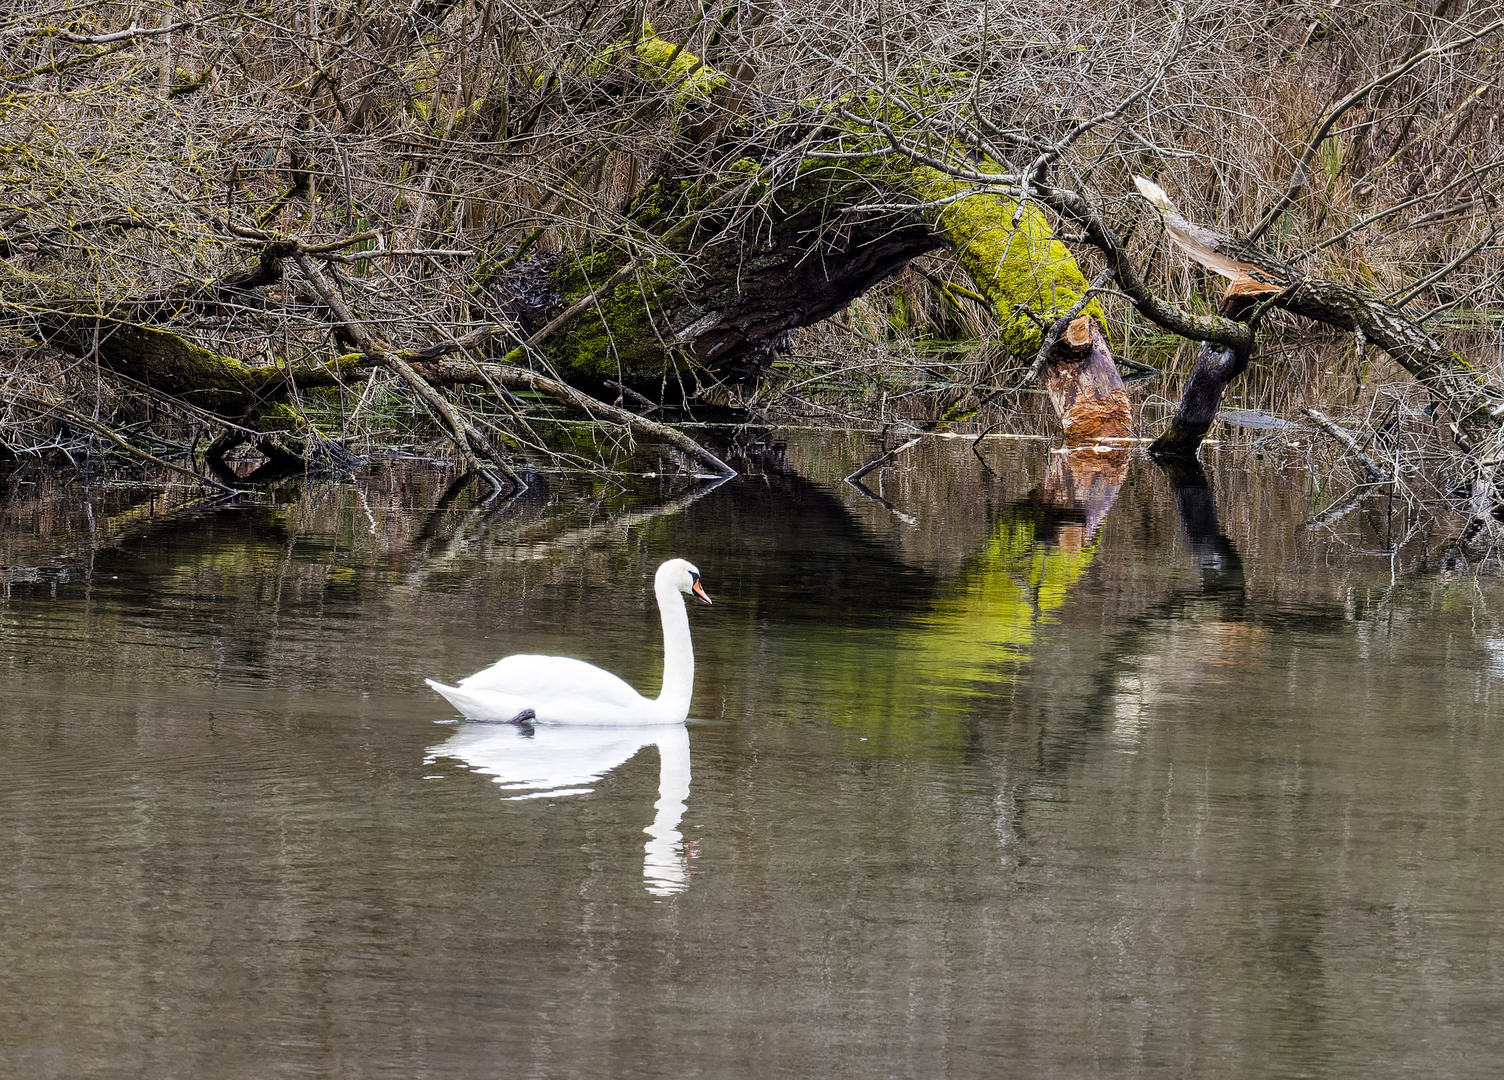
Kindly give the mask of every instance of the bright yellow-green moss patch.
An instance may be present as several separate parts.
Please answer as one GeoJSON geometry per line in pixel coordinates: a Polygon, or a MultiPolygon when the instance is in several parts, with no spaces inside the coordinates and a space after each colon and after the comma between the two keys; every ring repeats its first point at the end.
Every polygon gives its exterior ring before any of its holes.
{"type": "MultiPolygon", "coordinates": [[[[971,185],[928,167],[916,167],[910,174],[913,194],[928,203],[961,197],[932,211],[935,228],[946,240],[982,294],[990,301],[998,316],[1006,343],[1016,355],[1029,355],[1038,351],[1043,338],[1040,323],[1025,313],[1031,312],[1046,325],[1070,310],[1090,286],[1069,250],[1055,237],[1048,221],[1036,205],[1026,204],[1016,226],[1012,222],[1019,205],[1011,199],[992,193],[963,194],[971,185]]],[[[1105,327],[1105,315],[1095,299],[1083,309],[1105,327]]]]}
{"type": "Polygon", "coordinates": [[[706,103],[716,90],[726,85],[726,77],[715,69],[705,65],[701,58],[686,49],[679,49],[651,32],[634,47],[640,73],[646,81],[674,87],[674,106],[681,108],[706,103]]]}

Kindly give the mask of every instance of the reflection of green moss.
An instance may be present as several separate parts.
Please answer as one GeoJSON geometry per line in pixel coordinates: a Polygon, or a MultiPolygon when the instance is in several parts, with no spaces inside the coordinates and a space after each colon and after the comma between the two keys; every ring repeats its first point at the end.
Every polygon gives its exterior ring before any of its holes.
{"type": "Polygon", "coordinates": [[[1036,539],[1037,518],[1022,515],[1002,521],[957,593],[941,601],[922,624],[924,632],[915,642],[914,651],[924,658],[924,666],[945,680],[930,685],[967,686],[994,673],[999,658],[1026,657],[1034,640],[1036,624],[1051,622],[1049,613],[1060,607],[1095,555],[1095,543],[1072,552],[1036,539]]]}
{"type": "Polygon", "coordinates": [[[357,573],[354,567],[330,565],[326,572],[326,587],[332,590],[338,590],[353,591],[357,583],[357,573]]]}
{"type": "Polygon", "coordinates": [[[927,755],[961,754],[968,744],[968,723],[978,696],[990,684],[1009,681],[1012,666],[1029,658],[1039,626],[1049,621],[1094,559],[1095,544],[1068,551],[1036,535],[1042,519],[1026,509],[1005,516],[956,589],[933,605],[932,610],[901,627],[874,631],[846,630],[810,648],[816,660],[817,695],[829,704],[821,719],[850,728],[868,739],[866,750],[884,756],[899,748],[923,748],[927,755]]]}

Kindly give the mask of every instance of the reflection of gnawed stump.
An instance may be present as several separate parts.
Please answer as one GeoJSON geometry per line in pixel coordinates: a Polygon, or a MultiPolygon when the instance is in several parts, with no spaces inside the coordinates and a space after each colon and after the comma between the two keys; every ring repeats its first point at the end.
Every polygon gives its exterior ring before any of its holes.
{"type": "Polygon", "coordinates": [[[1054,543],[1067,553],[1075,553],[1093,543],[1107,512],[1113,504],[1126,477],[1131,455],[1127,448],[1120,447],[1104,452],[1088,449],[1080,449],[1051,455],[1042,493],[1042,503],[1051,510],[1068,512],[1056,517],[1054,543]]]}
{"type": "Polygon", "coordinates": [[[1128,397],[1104,333],[1092,317],[1082,316],[1072,322],[1051,354],[1045,373],[1045,386],[1061,420],[1067,444],[1076,445],[1097,440],[1126,438],[1131,430],[1131,415],[1128,397]]]}

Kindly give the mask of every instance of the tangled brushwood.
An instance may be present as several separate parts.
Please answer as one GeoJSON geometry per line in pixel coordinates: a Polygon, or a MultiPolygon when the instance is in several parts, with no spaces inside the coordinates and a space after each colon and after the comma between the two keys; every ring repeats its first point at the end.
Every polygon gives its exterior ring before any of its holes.
{"type": "Polygon", "coordinates": [[[1376,389],[1409,377],[1430,400],[1405,412],[1447,455],[1429,474],[1487,532],[1501,503],[1504,395],[1497,390],[1504,273],[1497,200],[1504,183],[1504,25],[1492,4],[1459,0],[1427,14],[1397,3],[1081,4],[1052,9],[986,3],[773,2],[519,5],[502,0],[315,0],[293,5],[19,1],[0,20],[0,341],[3,454],[63,457],[103,451],[222,484],[252,483],[233,455],[253,447],[267,472],[342,467],[383,448],[435,444],[501,495],[538,469],[620,467],[640,441],[669,446],[691,472],[731,470],[678,420],[758,411],[940,424],[984,414],[1033,384],[1045,389],[1068,441],[1154,436],[1158,455],[1192,455],[1269,333],[1338,333],[1352,340],[1360,392],[1324,430],[1361,458],[1378,444],[1376,389]],[[1200,345],[1177,404],[1150,433],[1123,381],[1125,341],[1153,332],[1200,345]],[[847,361],[810,329],[831,320],[901,345],[847,361]]]}

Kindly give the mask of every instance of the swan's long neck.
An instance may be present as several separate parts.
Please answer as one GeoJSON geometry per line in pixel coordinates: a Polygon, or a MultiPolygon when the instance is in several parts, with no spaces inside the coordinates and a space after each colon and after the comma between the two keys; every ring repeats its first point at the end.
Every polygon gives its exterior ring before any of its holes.
{"type": "Polygon", "coordinates": [[[672,712],[681,719],[687,716],[694,680],[694,662],[689,625],[683,594],[671,584],[659,581],[655,588],[662,623],[664,646],[664,670],[662,688],[657,703],[665,713],[672,712]]]}

